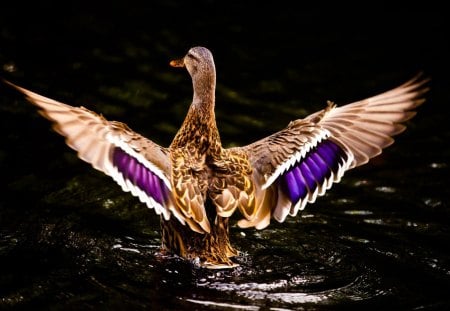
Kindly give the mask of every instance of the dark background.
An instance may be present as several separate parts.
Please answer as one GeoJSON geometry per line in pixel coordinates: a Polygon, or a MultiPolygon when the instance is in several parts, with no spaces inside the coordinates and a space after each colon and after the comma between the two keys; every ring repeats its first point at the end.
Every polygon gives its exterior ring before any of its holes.
{"type": "MultiPolygon", "coordinates": [[[[151,94],[156,101],[169,100],[177,102],[190,97],[189,77],[183,74],[174,78],[184,82],[182,86],[168,85],[163,76],[172,76],[177,73],[167,66],[168,60],[182,56],[191,46],[200,45],[208,47],[214,53],[218,74],[218,101],[230,102],[234,92],[253,100],[274,105],[287,102],[303,108],[303,103],[322,107],[326,99],[344,103],[359,99],[390,88],[422,71],[433,79],[433,91],[431,95],[447,100],[447,81],[449,44],[446,15],[440,9],[429,10],[428,6],[397,11],[381,6],[359,11],[310,10],[295,7],[287,2],[240,2],[198,1],[194,3],[127,1],[98,2],[94,5],[87,2],[62,3],[50,1],[28,4],[19,2],[12,4],[2,4],[1,60],[5,68],[12,64],[14,69],[13,80],[48,94],[65,94],[64,99],[75,105],[99,101],[98,79],[105,85],[122,89],[127,79],[134,79],[151,86],[152,90],[163,90],[161,96],[151,94]]],[[[268,120],[269,125],[278,125],[293,118],[289,115],[275,121],[264,109],[250,109],[256,119],[268,120]]],[[[184,116],[184,111],[180,109],[179,115],[166,115],[179,124],[184,116]]],[[[171,135],[163,138],[165,144],[170,143],[171,135]]],[[[220,120],[222,106],[218,104],[220,120]]],[[[444,110],[435,103],[433,107],[444,110]]],[[[6,71],[3,76],[10,77],[6,71]]]]}
{"type": "Polygon", "coordinates": [[[42,117],[16,93],[3,86],[0,90],[0,129],[3,143],[0,148],[1,193],[0,206],[0,306],[45,309],[143,309],[155,307],[166,309],[209,309],[208,305],[197,302],[218,302],[211,307],[227,309],[221,303],[260,307],[329,309],[346,308],[446,309],[449,305],[449,256],[448,161],[450,157],[448,115],[450,38],[448,16],[444,10],[427,5],[395,11],[388,5],[368,6],[360,11],[344,7],[313,10],[292,2],[198,1],[191,3],[171,1],[133,1],[87,2],[42,1],[37,3],[3,1],[0,5],[0,76],[46,96],[77,106],[83,105],[113,120],[121,121],[158,143],[167,146],[184,118],[192,94],[190,78],[186,72],[167,66],[170,59],[182,57],[191,46],[202,45],[213,51],[217,70],[217,121],[224,145],[243,145],[281,129],[290,121],[323,108],[328,99],[340,105],[367,97],[396,86],[420,72],[432,78],[427,102],[393,146],[370,164],[352,171],[324,197],[305,210],[315,217],[289,220],[283,224],[274,223],[262,233],[247,230],[245,239],[236,227],[231,233],[239,248],[250,252],[250,262],[239,274],[213,276],[194,271],[179,262],[161,263],[155,254],[160,243],[158,218],[106,178],[78,159],[42,117]],[[280,289],[254,290],[261,296],[252,296],[243,290],[252,284],[274,284],[288,278],[286,293],[309,293],[331,296],[317,303],[278,296],[280,289]],[[324,277],[325,281],[300,285],[291,280],[315,273],[324,277]],[[359,218],[341,212],[359,208],[374,213],[359,218]],[[318,245],[310,258],[303,254],[311,245],[318,245]],[[373,224],[370,215],[383,221],[379,226],[373,224]],[[117,253],[114,247],[120,244],[125,252],[117,253]],[[134,254],[127,249],[138,249],[141,255],[134,254]],[[357,244],[366,239],[372,243],[357,244]]]}

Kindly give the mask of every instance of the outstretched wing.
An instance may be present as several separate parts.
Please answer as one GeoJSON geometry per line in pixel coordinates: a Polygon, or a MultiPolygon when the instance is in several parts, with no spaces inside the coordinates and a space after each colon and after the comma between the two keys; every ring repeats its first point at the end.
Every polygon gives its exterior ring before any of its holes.
{"type": "Polygon", "coordinates": [[[186,219],[175,206],[171,194],[170,169],[170,158],[167,149],[136,133],[123,123],[107,120],[102,116],[83,107],[75,107],[61,103],[5,81],[9,85],[24,94],[29,101],[38,107],[41,115],[53,122],[53,129],[66,138],[66,144],[78,152],[78,157],[89,163],[96,169],[112,177],[126,192],[130,192],[137,197],[150,208],[154,208],[157,214],[162,214],[167,221],[172,213],[177,218],[184,224],[186,219]]]}
{"type": "Polygon", "coordinates": [[[312,203],[342,177],[345,171],[368,162],[369,159],[381,153],[382,149],[393,143],[393,136],[406,129],[403,123],[415,115],[414,109],[424,102],[424,94],[429,90],[426,86],[427,80],[419,75],[398,87],[378,95],[340,107],[330,103],[326,108],[303,119],[291,122],[285,129],[250,145],[238,149],[247,153],[253,169],[252,177],[256,188],[256,203],[253,215],[239,222],[240,227],[249,227],[264,228],[269,224],[271,216],[280,222],[284,221],[288,214],[295,216],[308,202],[312,203]]]}

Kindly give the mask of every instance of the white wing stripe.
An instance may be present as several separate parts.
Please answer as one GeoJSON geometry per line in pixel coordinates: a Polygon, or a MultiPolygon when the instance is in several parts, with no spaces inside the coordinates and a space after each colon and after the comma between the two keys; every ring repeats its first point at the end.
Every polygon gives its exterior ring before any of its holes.
{"type": "Polygon", "coordinates": [[[304,159],[307,153],[319,143],[324,139],[330,136],[329,130],[322,130],[319,132],[318,130],[318,135],[314,136],[310,142],[306,142],[301,148],[301,149],[297,151],[289,158],[278,166],[273,174],[269,177],[268,177],[266,182],[261,186],[262,190],[266,189],[281,175],[303,159],[304,159]]]}
{"type": "Polygon", "coordinates": [[[157,167],[147,160],[140,154],[135,151],[126,143],[121,140],[117,137],[110,134],[106,135],[106,139],[116,146],[121,148],[123,150],[128,154],[133,157],[143,165],[146,167],[160,178],[164,183],[169,190],[173,190],[170,182],[166,177],[162,171],[157,167]]]}

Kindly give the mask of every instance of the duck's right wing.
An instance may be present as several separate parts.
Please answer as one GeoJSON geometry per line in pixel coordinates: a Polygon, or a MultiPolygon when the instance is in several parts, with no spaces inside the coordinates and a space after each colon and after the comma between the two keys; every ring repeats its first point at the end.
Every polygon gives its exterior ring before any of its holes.
{"type": "Polygon", "coordinates": [[[112,177],[126,192],[130,192],[137,197],[150,208],[154,208],[157,214],[162,214],[167,221],[172,214],[184,224],[188,222],[192,229],[201,232],[209,230],[208,224],[204,224],[204,228],[200,228],[197,223],[184,215],[174,203],[171,192],[172,188],[170,180],[171,164],[168,149],[162,147],[150,140],[133,131],[125,124],[114,121],[108,121],[102,116],[83,107],[74,107],[40,95],[7,81],[3,81],[9,85],[24,94],[28,100],[39,108],[39,113],[52,122],[54,130],[66,138],[66,144],[76,151],[79,158],[89,163],[96,169],[112,177]]]}

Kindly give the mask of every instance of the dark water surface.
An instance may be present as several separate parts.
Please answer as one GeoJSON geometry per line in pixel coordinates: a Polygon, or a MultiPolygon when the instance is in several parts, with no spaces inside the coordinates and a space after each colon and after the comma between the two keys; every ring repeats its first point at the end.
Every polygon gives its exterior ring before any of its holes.
{"type": "Polygon", "coordinates": [[[201,270],[177,258],[165,258],[159,254],[160,238],[158,217],[105,176],[77,158],[75,154],[22,97],[2,86],[0,90],[0,128],[2,135],[0,150],[0,309],[14,308],[56,310],[141,310],[259,310],[348,309],[445,310],[450,308],[449,143],[448,109],[449,99],[448,59],[450,54],[447,26],[443,15],[425,11],[347,16],[299,13],[287,7],[264,7],[258,14],[249,6],[231,4],[220,6],[211,1],[199,2],[201,9],[169,2],[144,8],[143,3],[118,2],[97,8],[47,3],[33,5],[25,10],[19,3],[8,6],[3,3],[0,13],[0,75],[44,95],[75,105],[83,105],[113,120],[126,122],[129,127],[167,147],[183,119],[191,99],[191,83],[187,72],[168,67],[169,59],[183,56],[190,46],[202,45],[211,49],[215,57],[218,76],[217,101],[217,119],[223,142],[227,146],[247,144],[282,128],[290,121],[323,108],[327,99],[342,104],[363,98],[398,85],[421,70],[433,77],[429,99],[393,146],[366,166],[347,172],[342,181],[300,215],[281,224],[274,222],[265,230],[243,230],[234,225],[231,231],[232,242],[243,252],[238,269],[222,271],[201,270]]]}

